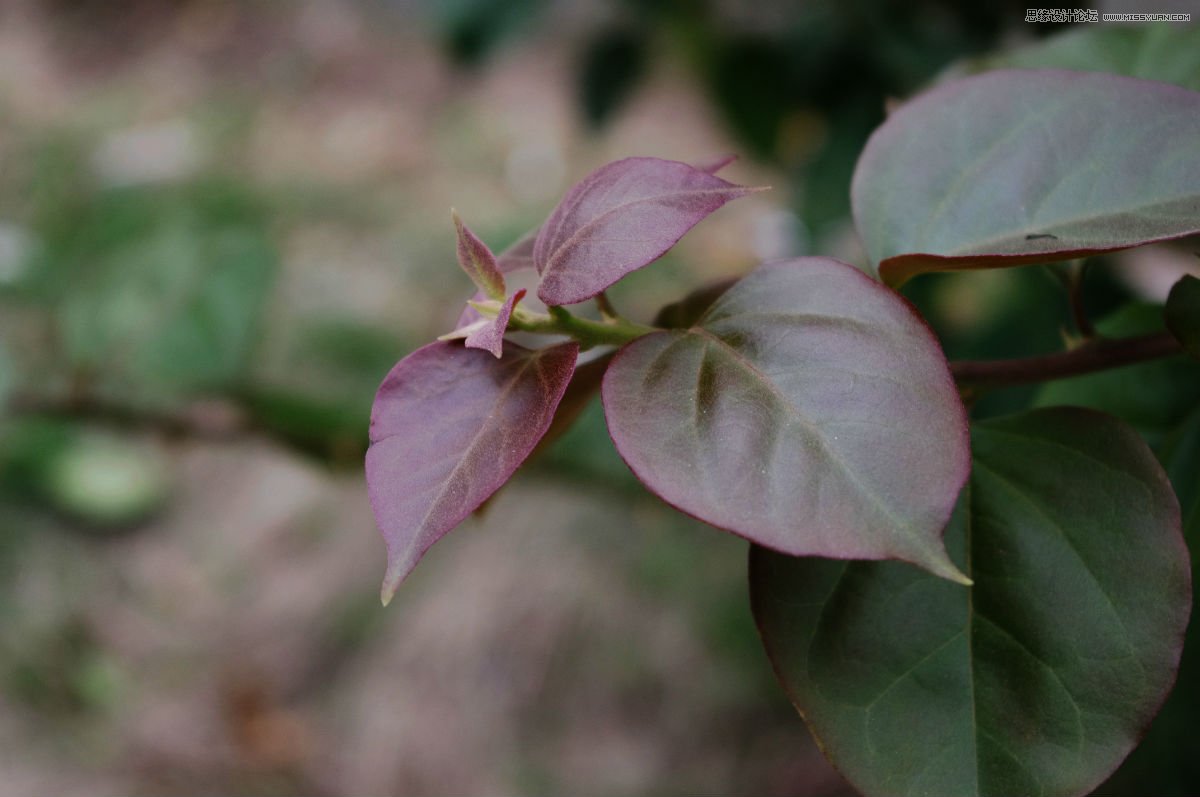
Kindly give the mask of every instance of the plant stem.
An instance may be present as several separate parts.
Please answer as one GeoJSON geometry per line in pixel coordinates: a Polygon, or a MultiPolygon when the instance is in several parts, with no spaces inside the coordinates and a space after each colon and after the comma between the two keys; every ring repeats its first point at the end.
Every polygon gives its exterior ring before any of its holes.
{"type": "Polygon", "coordinates": [[[1080,335],[1089,340],[1096,337],[1096,332],[1086,311],[1083,296],[1083,286],[1087,271],[1087,263],[1081,260],[1075,260],[1070,264],[1066,282],[1069,302],[1075,326],[1080,335]]]}
{"type": "Polygon", "coordinates": [[[550,307],[548,316],[517,309],[509,320],[509,329],[541,334],[566,335],[578,341],[583,350],[598,345],[622,345],[657,329],[622,319],[612,319],[604,321],[594,321],[575,316],[561,307],[550,307]]]}
{"type": "Polygon", "coordinates": [[[1109,369],[1182,353],[1183,347],[1169,332],[1159,332],[1136,337],[1115,340],[1095,339],[1072,350],[1053,354],[1018,359],[991,361],[960,361],[951,363],[951,371],[960,388],[989,388],[1032,384],[1109,369]]]}

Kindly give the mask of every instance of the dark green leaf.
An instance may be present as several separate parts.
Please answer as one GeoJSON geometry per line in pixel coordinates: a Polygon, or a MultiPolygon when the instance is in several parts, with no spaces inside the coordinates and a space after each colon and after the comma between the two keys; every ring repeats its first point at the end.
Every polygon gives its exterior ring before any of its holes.
{"type": "Polygon", "coordinates": [[[763,265],[721,296],[691,329],[648,334],[619,351],[603,381],[603,397],[612,439],[634,474],[668,503],[707,522],[784,552],[868,559],[899,558],[919,564],[947,578],[962,578],[944,552],[940,536],[968,470],[965,416],[936,339],[902,299],[851,266],[826,258],[802,258],[763,265]]]}
{"type": "Polygon", "coordinates": [[[1086,795],[1119,764],[1141,737],[1173,683],[1191,603],[1189,558],[1180,533],[1179,508],[1164,473],[1138,435],[1115,419],[1083,409],[1051,409],[979,424],[973,433],[974,469],[947,535],[948,547],[976,583],[967,590],[900,563],[845,563],[789,558],[756,547],[751,556],[751,589],[754,612],[775,670],[832,762],[867,795],[1086,795]]]}

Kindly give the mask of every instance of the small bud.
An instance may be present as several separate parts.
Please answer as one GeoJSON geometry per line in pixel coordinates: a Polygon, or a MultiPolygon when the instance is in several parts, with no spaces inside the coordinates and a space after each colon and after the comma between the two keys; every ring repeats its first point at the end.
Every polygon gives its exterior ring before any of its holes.
{"type": "Polygon", "coordinates": [[[504,301],[506,293],[505,281],[497,265],[496,257],[483,241],[473,234],[462,221],[456,211],[452,209],[452,217],[457,233],[457,255],[460,265],[478,288],[487,296],[498,301],[504,301]]]}

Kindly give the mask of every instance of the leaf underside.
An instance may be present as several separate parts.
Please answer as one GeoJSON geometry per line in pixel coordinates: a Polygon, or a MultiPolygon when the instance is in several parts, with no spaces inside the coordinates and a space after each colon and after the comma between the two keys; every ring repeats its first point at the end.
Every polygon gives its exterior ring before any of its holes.
{"type": "Polygon", "coordinates": [[[388,565],[382,590],[385,604],[430,546],[455,527],[509,479],[546,432],[574,370],[579,345],[570,342],[534,351],[508,343],[500,360],[486,352],[446,341],[424,346],[399,362],[383,381],[373,406],[366,464],[369,498],[388,550],[388,565]]]}
{"type": "Polygon", "coordinates": [[[946,536],[951,552],[976,582],[964,591],[901,563],[843,563],[786,557],[757,547],[751,553],[752,607],[775,671],[832,762],[866,795],[1084,795],[1101,782],[1135,746],[1173,684],[1191,603],[1190,568],[1181,534],[1178,504],[1160,467],[1137,434],[1116,419],[1088,410],[1057,408],[980,424],[973,430],[974,470],[946,536]]]}
{"type": "Polygon", "coordinates": [[[896,284],[921,272],[1001,267],[1066,259],[1185,236],[1200,231],[1200,93],[1161,83],[1113,75],[1057,70],[1001,70],[940,85],[899,108],[872,136],[859,161],[851,187],[854,216],[870,257],[887,283],[896,284]]]}
{"type": "Polygon", "coordinates": [[[706,522],[783,552],[846,558],[899,558],[915,562],[949,578],[962,578],[945,554],[940,536],[968,470],[965,414],[935,338],[903,300],[849,265],[825,258],[804,258],[763,265],[719,297],[691,329],[651,333],[620,349],[604,379],[602,392],[608,424],[617,449],[638,478],[670,504],[706,522]]]}

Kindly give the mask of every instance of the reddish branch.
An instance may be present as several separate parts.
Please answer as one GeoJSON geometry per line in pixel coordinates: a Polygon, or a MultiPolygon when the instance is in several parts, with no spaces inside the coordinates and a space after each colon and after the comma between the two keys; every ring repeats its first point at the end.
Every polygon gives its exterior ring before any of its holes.
{"type": "Polygon", "coordinates": [[[960,361],[951,363],[952,374],[961,388],[988,388],[1031,384],[1100,371],[1182,353],[1182,345],[1166,331],[1137,337],[1111,340],[1096,339],[1069,351],[1034,357],[993,361],[960,361]]]}

